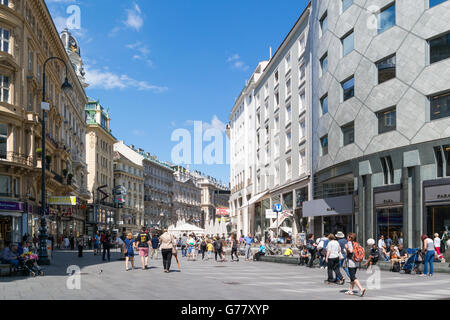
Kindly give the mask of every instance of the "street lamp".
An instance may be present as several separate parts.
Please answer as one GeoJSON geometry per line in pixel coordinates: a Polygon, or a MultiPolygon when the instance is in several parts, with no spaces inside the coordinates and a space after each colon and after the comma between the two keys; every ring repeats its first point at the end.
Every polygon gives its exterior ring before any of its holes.
{"type": "Polygon", "coordinates": [[[39,261],[40,265],[49,265],[50,261],[48,257],[47,246],[47,242],[48,236],[47,231],[47,227],[45,215],[46,201],[45,182],[46,158],[45,154],[46,150],[46,129],[45,125],[46,117],[46,111],[48,107],[45,107],[46,91],[46,66],[48,62],[54,59],[61,61],[64,63],[66,70],[66,75],[65,80],[61,87],[62,91],[67,93],[73,89],[71,85],[68,80],[68,70],[66,62],[62,59],[58,57],[49,57],[45,62],[43,66],[43,83],[42,110],[43,114],[42,121],[42,163],[41,186],[41,221],[40,238],[39,261]]]}

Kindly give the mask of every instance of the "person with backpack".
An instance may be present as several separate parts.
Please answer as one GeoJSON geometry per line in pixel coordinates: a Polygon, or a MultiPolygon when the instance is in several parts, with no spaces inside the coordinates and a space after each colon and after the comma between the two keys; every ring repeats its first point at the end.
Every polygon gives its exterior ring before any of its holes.
{"type": "Polygon", "coordinates": [[[365,254],[363,249],[360,244],[356,242],[356,233],[349,233],[347,239],[348,241],[346,245],[347,257],[347,261],[350,277],[350,289],[344,294],[350,295],[354,295],[353,289],[354,289],[355,284],[360,291],[360,296],[362,297],[366,294],[366,289],[362,287],[359,281],[356,277],[356,273],[359,265],[364,259],[365,254]]]}
{"type": "Polygon", "coordinates": [[[145,227],[142,227],[141,231],[138,235],[136,245],[138,247],[140,258],[141,258],[142,270],[144,270],[148,269],[149,251],[149,247],[151,243],[151,240],[147,232],[145,227]]]}
{"type": "Polygon", "coordinates": [[[107,253],[108,261],[109,263],[110,259],[110,251],[112,244],[112,238],[109,232],[102,236],[102,241],[103,251],[102,260],[105,261],[106,261],[105,257],[107,253]]]}
{"type": "Polygon", "coordinates": [[[307,241],[306,247],[308,250],[310,254],[310,257],[309,262],[307,266],[310,268],[314,267],[313,266],[313,263],[315,259],[317,250],[317,245],[315,241],[314,240],[314,236],[313,234],[309,234],[307,237],[308,240],[307,241]]]}
{"type": "Polygon", "coordinates": [[[320,265],[320,269],[322,269],[326,268],[326,260],[327,246],[329,242],[329,240],[326,235],[322,235],[324,236],[321,238],[317,247],[319,254],[320,265]]]}
{"type": "Polygon", "coordinates": [[[222,257],[222,253],[223,247],[222,246],[223,244],[221,239],[216,237],[215,236],[214,245],[215,257],[215,261],[218,261],[217,258],[219,256],[221,260],[222,263],[223,261],[222,257]]]}

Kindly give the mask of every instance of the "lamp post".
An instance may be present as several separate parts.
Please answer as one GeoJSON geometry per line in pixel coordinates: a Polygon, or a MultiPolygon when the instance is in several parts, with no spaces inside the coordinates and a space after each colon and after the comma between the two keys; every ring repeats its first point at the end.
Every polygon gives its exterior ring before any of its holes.
{"type": "Polygon", "coordinates": [[[46,148],[46,111],[50,109],[45,105],[46,95],[46,66],[48,62],[55,59],[63,62],[66,68],[66,77],[64,82],[60,88],[65,92],[73,89],[69,82],[67,77],[68,73],[67,65],[65,61],[58,57],[49,57],[45,62],[43,66],[43,83],[42,110],[43,114],[42,119],[42,163],[41,186],[41,221],[40,238],[39,261],[40,265],[49,265],[50,261],[48,257],[47,245],[48,233],[47,235],[46,210],[46,196],[45,185],[46,163],[46,154],[45,156],[46,148]]]}

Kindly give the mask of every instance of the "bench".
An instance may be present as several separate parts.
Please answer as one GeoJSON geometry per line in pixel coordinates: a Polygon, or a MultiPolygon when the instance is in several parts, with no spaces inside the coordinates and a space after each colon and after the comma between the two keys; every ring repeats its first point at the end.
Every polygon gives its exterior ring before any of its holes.
{"type": "Polygon", "coordinates": [[[12,266],[9,264],[0,264],[0,277],[6,276],[10,276],[12,273],[12,266]]]}

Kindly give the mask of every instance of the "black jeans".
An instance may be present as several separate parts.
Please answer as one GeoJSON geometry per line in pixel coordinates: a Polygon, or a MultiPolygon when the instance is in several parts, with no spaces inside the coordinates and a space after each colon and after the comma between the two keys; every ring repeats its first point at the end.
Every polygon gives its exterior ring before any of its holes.
{"type": "Polygon", "coordinates": [[[172,255],[172,249],[162,249],[161,251],[163,259],[163,264],[164,270],[170,270],[172,255]]]}
{"type": "Polygon", "coordinates": [[[309,259],[308,257],[300,257],[299,265],[308,265],[309,259]]]}
{"type": "Polygon", "coordinates": [[[313,263],[315,259],[316,253],[316,249],[311,250],[309,251],[311,255],[310,261],[309,262],[307,266],[309,267],[313,267],[313,263]]]}
{"type": "Polygon", "coordinates": [[[237,252],[237,247],[233,247],[231,251],[231,257],[232,261],[234,258],[234,254],[236,257],[237,261],[239,261],[239,258],[237,252]]]}
{"type": "Polygon", "coordinates": [[[265,256],[265,253],[259,252],[255,253],[255,254],[253,258],[254,261],[260,261],[260,257],[263,256],[265,256]]]}
{"type": "Polygon", "coordinates": [[[103,245],[103,253],[102,257],[104,261],[105,260],[105,256],[107,252],[108,260],[109,262],[110,260],[110,247],[108,246],[103,245]]]}
{"type": "Polygon", "coordinates": [[[79,245],[78,248],[78,257],[82,257],[83,255],[83,246],[79,245]]]}
{"type": "Polygon", "coordinates": [[[339,262],[339,258],[329,258],[328,261],[327,268],[328,266],[327,272],[328,270],[328,282],[337,282],[339,278],[340,279],[344,279],[343,278],[340,272],[339,262]],[[336,276],[334,279],[333,276],[333,272],[334,272],[336,276]]]}
{"type": "Polygon", "coordinates": [[[215,259],[217,262],[217,257],[218,255],[221,260],[222,258],[222,250],[220,249],[216,249],[215,252],[215,259]]]}
{"type": "Polygon", "coordinates": [[[207,248],[206,246],[201,246],[202,258],[203,261],[204,259],[207,248]]]}

